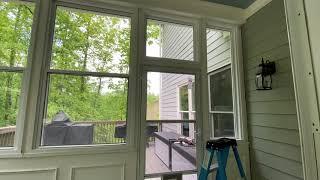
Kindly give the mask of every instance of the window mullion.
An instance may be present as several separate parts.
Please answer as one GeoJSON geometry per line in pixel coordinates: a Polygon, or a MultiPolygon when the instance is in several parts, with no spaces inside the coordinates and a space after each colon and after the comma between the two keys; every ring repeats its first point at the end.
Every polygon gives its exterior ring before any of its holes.
{"type": "Polygon", "coordinates": [[[38,138],[37,134],[38,130],[37,125],[41,123],[37,121],[39,114],[39,103],[42,97],[43,97],[41,89],[42,90],[45,68],[46,60],[48,54],[43,52],[51,52],[49,45],[50,39],[48,35],[51,30],[50,24],[54,21],[53,17],[55,6],[53,1],[38,1],[37,7],[35,13],[33,29],[33,45],[31,48],[29,57],[30,60],[27,65],[26,74],[29,78],[24,81],[28,82],[25,91],[27,97],[27,101],[26,112],[23,116],[25,116],[25,121],[28,122],[25,126],[25,132],[22,133],[24,138],[22,142],[22,152],[28,152],[32,151],[33,147],[34,140],[38,138]]]}
{"type": "Polygon", "coordinates": [[[0,72],[20,72],[20,73],[24,72],[25,68],[23,67],[4,67],[0,66],[0,72]]]}
{"type": "Polygon", "coordinates": [[[98,72],[80,71],[66,70],[62,70],[52,69],[48,71],[48,74],[60,74],[69,75],[82,76],[86,76],[103,77],[112,77],[125,78],[129,78],[129,75],[127,74],[114,73],[98,72]]]}

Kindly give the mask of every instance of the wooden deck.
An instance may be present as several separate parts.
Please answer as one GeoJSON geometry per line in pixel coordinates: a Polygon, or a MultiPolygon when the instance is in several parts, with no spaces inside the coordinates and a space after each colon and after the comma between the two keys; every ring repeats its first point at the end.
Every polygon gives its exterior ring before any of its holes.
{"type": "MultiPolygon", "coordinates": [[[[174,172],[189,171],[189,174],[191,171],[195,171],[196,167],[191,163],[179,154],[177,152],[173,151],[172,160],[172,170],[169,169],[161,160],[155,153],[154,143],[150,143],[146,150],[146,165],[145,174],[149,177],[154,177],[155,174],[167,173],[174,172]]],[[[183,180],[197,180],[197,176],[195,174],[191,174],[187,175],[187,174],[183,176],[183,180]]],[[[151,178],[147,180],[159,180],[159,178],[151,178]]],[[[169,151],[166,149],[162,150],[165,151],[169,151]]]]}

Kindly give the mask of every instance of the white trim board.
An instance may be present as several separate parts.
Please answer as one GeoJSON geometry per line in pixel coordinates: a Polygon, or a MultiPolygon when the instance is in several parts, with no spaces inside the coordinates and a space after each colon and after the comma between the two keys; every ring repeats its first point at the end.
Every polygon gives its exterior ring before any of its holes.
{"type": "Polygon", "coordinates": [[[291,62],[294,84],[296,104],[299,126],[299,130],[304,177],[305,180],[314,180],[318,179],[317,164],[318,156],[317,156],[319,148],[317,143],[319,123],[319,115],[316,88],[314,74],[314,70],[310,48],[310,43],[308,37],[308,32],[306,18],[304,10],[304,5],[302,0],[299,1],[285,0],[285,7],[290,50],[291,62]]]}
{"type": "MultiPolygon", "coordinates": [[[[100,0],[98,1],[130,6],[159,11],[166,13],[170,12],[171,13],[175,13],[178,15],[197,17],[205,17],[210,18],[214,17],[216,20],[223,21],[228,23],[237,24],[241,24],[245,22],[244,14],[244,10],[240,8],[233,7],[220,4],[212,3],[204,1],[196,0],[151,0],[153,1],[147,0],[100,0]]],[[[66,1],[73,1],[71,0],[63,0],[66,1]]]]}
{"type": "MultiPolygon", "coordinates": [[[[243,9],[205,1],[197,0],[174,0],[176,1],[168,0],[152,0],[154,1],[146,0],[95,0],[104,3],[108,3],[113,4],[116,6],[120,6],[134,8],[143,8],[158,11],[165,13],[173,13],[177,15],[187,16],[194,17],[203,17],[216,20],[222,22],[233,24],[241,24],[245,23],[247,19],[257,12],[273,0],[257,0],[247,8],[243,9]]],[[[74,2],[74,0],[61,0],[64,2],[70,3],[74,2]]],[[[84,1],[80,0],[80,3],[84,1]]],[[[86,4],[89,2],[83,2],[86,4]]]]}
{"type": "Polygon", "coordinates": [[[245,10],[244,14],[244,18],[247,19],[253,15],[261,9],[272,1],[273,0],[257,0],[246,9],[245,10]]]}

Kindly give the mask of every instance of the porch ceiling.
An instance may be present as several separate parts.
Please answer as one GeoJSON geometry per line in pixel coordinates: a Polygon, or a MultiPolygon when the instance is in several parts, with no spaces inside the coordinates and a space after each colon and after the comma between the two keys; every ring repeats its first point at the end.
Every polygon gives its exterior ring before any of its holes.
{"type": "Polygon", "coordinates": [[[245,9],[251,5],[255,0],[202,0],[205,1],[215,3],[231,6],[240,8],[245,9]]]}

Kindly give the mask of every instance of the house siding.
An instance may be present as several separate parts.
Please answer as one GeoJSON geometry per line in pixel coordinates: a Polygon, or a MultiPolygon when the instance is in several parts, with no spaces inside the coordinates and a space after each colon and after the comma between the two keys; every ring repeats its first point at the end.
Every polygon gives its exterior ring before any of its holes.
{"type": "Polygon", "coordinates": [[[303,172],[301,158],[300,142],[295,102],[293,82],[290,60],[290,56],[283,0],[274,0],[247,20],[247,21],[242,27],[243,51],[247,112],[251,162],[251,171],[253,180],[271,180],[275,179],[288,180],[299,180],[303,179],[303,172]],[[276,63],[277,72],[273,76],[273,89],[268,91],[259,91],[255,90],[255,78],[256,68],[261,61],[261,56],[276,63]]]}
{"type": "Polygon", "coordinates": [[[207,71],[208,73],[223,67],[231,63],[231,44],[230,35],[227,35],[221,31],[209,30],[207,30],[207,71]]]}
{"type": "Polygon", "coordinates": [[[188,26],[184,26],[173,24],[165,24],[163,25],[162,26],[162,57],[165,58],[177,59],[186,60],[194,60],[193,49],[193,33],[192,28],[188,26]]]}
{"type": "MultiPolygon", "coordinates": [[[[178,89],[179,87],[188,83],[188,79],[194,79],[193,75],[176,74],[166,73],[162,73],[161,76],[161,80],[160,99],[160,119],[163,120],[175,120],[180,119],[179,114],[179,110],[178,103],[179,99],[178,94],[178,89]]],[[[163,130],[166,131],[172,132],[181,133],[181,124],[163,124],[163,130]]]]}
{"type": "MultiPolygon", "coordinates": [[[[162,57],[169,58],[188,60],[193,60],[193,40],[192,36],[193,32],[189,27],[177,26],[178,25],[165,24],[162,28],[162,57]]],[[[194,80],[194,76],[190,75],[178,74],[162,73],[160,78],[161,82],[160,93],[160,120],[173,120],[180,119],[178,111],[179,111],[178,103],[179,99],[178,94],[178,89],[183,85],[187,84],[189,79],[194,80]]],[[[226,36],[220,31],[211,30],[207,32],[207,38],[208,46],[207,50],[208,58],[208,73],[213,71],[231,63],[230,36],[226,36]]],[[[167,131],[171,131],[181,133],[181,124],[163,124],[163,130],[167,131]]]]}

